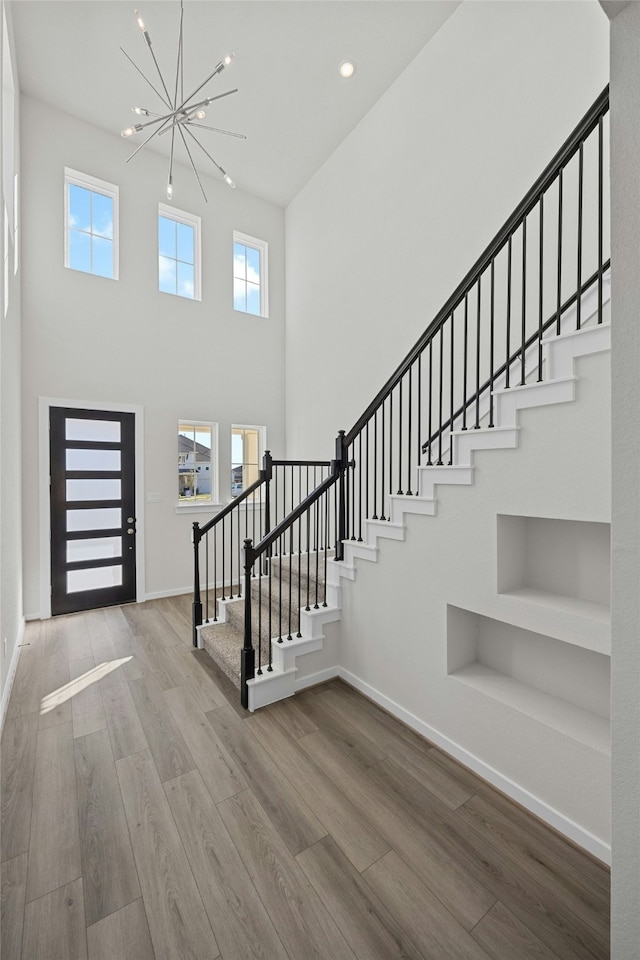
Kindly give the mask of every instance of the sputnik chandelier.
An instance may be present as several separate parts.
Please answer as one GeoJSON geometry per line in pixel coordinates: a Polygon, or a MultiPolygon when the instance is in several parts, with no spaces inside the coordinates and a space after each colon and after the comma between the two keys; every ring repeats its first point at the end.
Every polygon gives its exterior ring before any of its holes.
{"type": "Polygon", "coordinates": [[[175,77],[172,97],[154,52],[150,36],[137,9],[134,14],[150,53],[163,90],[158,89],[121,46],[123,53],[161,101],[165,112],[155,113],[146,108],[136,106],[131,109],[137,116],[152,118],[123,129],[121,134],[125,139],[149,128],[153,128],[147,137],[127,159],[129,163],[155,136],[171,135],[167,192],[167,199],[173,199],[173,175],[174,149],[176,133],[180,136],[196,179],[206,202],[207,198],[190,150],[185,134],[189,136],[214,165],[230,187],[235,188],[234,181],[202,144],[193,130],[207,130],[241,139],[247,139],[244,135],[206,125],[201,122],[206,116],[206,108],[215,101],[236,93],[238,88],[213,96],[208,96],[195,102],[194,99],[208,83],[221,73],[232,61],[234,54],[229,54],[218,63],[212,73],[190,94],[184,96],[183,5],[180,1],[180,16],[175,77]]]}

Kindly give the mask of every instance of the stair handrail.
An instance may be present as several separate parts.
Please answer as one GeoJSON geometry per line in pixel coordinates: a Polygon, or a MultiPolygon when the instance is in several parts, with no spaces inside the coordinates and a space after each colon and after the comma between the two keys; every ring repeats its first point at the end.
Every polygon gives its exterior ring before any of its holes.
{"type": "Polygon", "coordinates": [[[609,105],[609,85],[607,85],[570,134],[521,201],[465,276],[418,340],[346,435],[346,443],[348,447],[421,354],[450,315],[462,302],[466,293],[474,286],[481,274],[485,271],[525,217],[533,210],[541,194],[547,190],[559,172],[579,149],[581,143],[596,127],[609,105]]]}

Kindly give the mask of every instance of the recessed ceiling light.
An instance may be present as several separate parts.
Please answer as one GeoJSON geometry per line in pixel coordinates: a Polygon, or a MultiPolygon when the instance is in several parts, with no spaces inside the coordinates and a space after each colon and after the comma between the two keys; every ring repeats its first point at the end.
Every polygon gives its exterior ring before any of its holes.
{"type": "Polygon", "coordinates": [[[346,79],[350,78],[354,75],[356,68],[355,64],[352,61],[347,60],[340,62],[339,68],[339,72],[341,77],[346,79]]]}

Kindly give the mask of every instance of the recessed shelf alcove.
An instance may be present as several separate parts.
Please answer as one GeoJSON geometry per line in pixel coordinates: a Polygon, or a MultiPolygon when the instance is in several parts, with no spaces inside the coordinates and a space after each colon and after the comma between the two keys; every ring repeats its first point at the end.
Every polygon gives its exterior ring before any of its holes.
{"type": "Polygon", "coordinates": [[[586,633],[600,635],[599,649],[607,651],[610,643],[610,527],[608,523],[510,515],[497,515],[497,593],[516,600],[546,606],[549,612],[590,621],[586,633]]]}
{"type": "Polygon", "coordinates": [[[603,753],[609,753],[609,698],[610,658],[605,655],[448,604],[447,611],[447,672],[455,679],[603,753]]]}

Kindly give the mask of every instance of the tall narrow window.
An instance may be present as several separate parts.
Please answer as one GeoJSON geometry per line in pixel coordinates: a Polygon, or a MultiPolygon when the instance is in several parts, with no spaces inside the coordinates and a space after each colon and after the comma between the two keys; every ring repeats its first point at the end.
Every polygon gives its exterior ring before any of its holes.
{"type": "Polygon", "coordinates": [[[118,187],[85,174],[65,168],[65,267],[112,279],[118,279],[118,187]]]}
{"type": "Polygon", "coordinates": [[[235,310],[263,317],[268,317],[268,243],[234,231],[233,262],[233,293],[235,310]]]}
{"type": "Polygon", "coordinates": [[[159,204],[158,228],[158,251],[159,291],[191,299],[200,300],[200,217],[159,204]]]}
{"type": "Polygon", "coordinates": [[[258,479],[264,447],[265,426],[245,426],[233,425],[232,429],[231,470],[231,493],[234,498],[258,479]]]}
{"type": "Polygon", "coordinates": [[[178,504],[211,503],[217,501],[217,424],[195,421],[180,421],[178,427],[178,504]]]}

